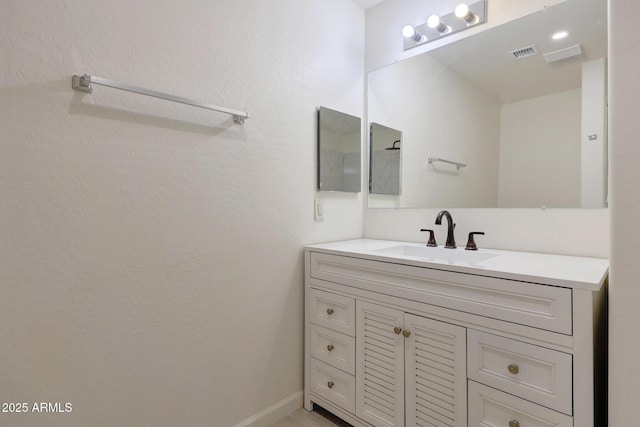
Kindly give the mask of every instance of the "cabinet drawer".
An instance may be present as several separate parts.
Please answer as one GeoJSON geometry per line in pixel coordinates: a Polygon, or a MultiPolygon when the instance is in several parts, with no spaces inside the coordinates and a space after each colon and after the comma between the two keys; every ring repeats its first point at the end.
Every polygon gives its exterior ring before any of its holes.
{"type": "Polygon", "coordinates": [[[317,360],[312,358],[309,360],[310,378],[310,390],[320,396],[334,404],[352,413],[355,413],[355,377],[317,360]]]}
{"type": "Polygon", "coordinates": [[[468,389],[468,402],[469,426],[473,426],[536,427],[573,427],[573,418],[568,416],[497,390],[474,382],[469,380],[468,389]]]}
{"type": "Polygon", "coordinates": [[[572,416],[572,355],[497,336],[468,329],[467,338],[467,374],[468,378],[564,413],[572,416]]]}
{"type": "Polygon", "coordinates": [[[424,303],[565,334],[572,335],[572,293],[571,289],[490,277],[392,263],[367,260],[356,258],[311,252],[310,257],[310,276],[315,279],[323,280],[424,303]]]}
{"type": "Polygon", "coordinates": [[[309,298],[310,304],[309,310],[311,322],[324,327],[352,336],[355,336],[355,299],[339,295],[314,289],[311,289],[309,298]]]}
{"type": "Polygon", "coordinates": [[[311,356],[353,375],[355,374],[355,338],[315,325],[311,325],[310,329],[311,341],[311,356]]]}

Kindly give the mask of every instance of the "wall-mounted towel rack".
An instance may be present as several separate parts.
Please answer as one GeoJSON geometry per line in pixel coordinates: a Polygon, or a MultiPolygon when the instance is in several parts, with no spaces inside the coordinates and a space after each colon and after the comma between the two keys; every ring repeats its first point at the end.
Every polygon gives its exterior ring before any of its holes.
{"type": "Polygon", "coordinates": [[[428,159],[428,163],[431,164],[435,162],[441,162],[455,165],[457,170],[460,170],[458,169],[468,166],[465,164],[453,161],[443,159],[435,157],[436,158],[429,157],[428,159]]]}
{"type": "Polygon", "coordinates": [[[197,101],[185,98],[148,89],[138,87],[106,79],[86,74],[82,75],[73,75],[72,80],[72,88],[78,90],[91,93],[93,90],[92,84],[100,85],[166,100],[215,111],[233,115],[233,121],[238,124],[242,124],[249,116],[247,112],[232,109],[215,105],[207,104],[197,101]]]}

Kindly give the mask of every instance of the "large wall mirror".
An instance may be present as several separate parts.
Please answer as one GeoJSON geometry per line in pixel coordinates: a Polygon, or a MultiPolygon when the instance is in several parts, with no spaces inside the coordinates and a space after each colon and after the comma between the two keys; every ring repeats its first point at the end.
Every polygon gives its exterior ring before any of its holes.
{"type": "Polygon", "coordinates": [[[606,92],[607,82],[607,0],[568,0],[543,10],[369,73],[368,78],[368,121],[402,130],[402,192],[398,195],[369,194],[369,207],[419,208],[538,207],[581,208],[601,208],[606,206],[607,170],[606,92]]]}
{"type": "Polygon", "coordinates": [[[318,107],[317,111],[318,129],[317,135],[318,141],[318,176],[317,187],[318,191],[331,191],[356,193],[361,191],[361,118],[323,107],[318,107]]]}

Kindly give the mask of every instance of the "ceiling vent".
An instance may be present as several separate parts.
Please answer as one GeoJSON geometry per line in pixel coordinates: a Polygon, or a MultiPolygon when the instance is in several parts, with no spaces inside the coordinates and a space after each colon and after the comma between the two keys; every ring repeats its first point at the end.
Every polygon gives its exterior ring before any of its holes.
{"type": "Polygon", "coordinates": [[[534,45],[530,46],[511,51],[509,51],[509,54],[515,59],[520,59],[536,55],[538,52],[538,48],[534,45]]]}
{"type": "Polygon", "coordinates": [[[581,45],[577,44],[563,49],[548,53],[543,55],[547,63],[551,63],[571,59],[582,55],[581,45]]]}

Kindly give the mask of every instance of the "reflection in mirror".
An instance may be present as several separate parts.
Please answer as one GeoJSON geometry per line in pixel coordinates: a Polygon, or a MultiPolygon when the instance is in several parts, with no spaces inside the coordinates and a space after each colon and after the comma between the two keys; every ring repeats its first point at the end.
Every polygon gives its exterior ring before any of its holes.
{"type": "Polygon", "coordinates": [[[361,122],[360,118],[323,107],[318,107],[318,191],[336,191],[357,193],[361,191],[361,122]]]}
{"type": "Polygon", "coordinates": [[[368,78],[368,120],[380,123],[391,123],[403,132],[402,195],[391,198],[369,197],[369,207],[447,208],[508,207],[584,207],[600,208],[606,206],[606,92],[607,0],[567,0],[562,3],[369,73],[368,78]],[[442,162],[429,163],[428,158],[438,158],[465,164],[464,169],[442,162]],[[551,36],[562,29],[569,34],[555,41],[551,36]]]}
{"type": "Polygon", "coordinates": [[[369,190],[370,194],[388,195],[399,195],[401,187],[400,179],[401,165],[402,133],[398,130],[381,125],[377,123],[371,123],[370,128],[370,152],[369,175],[369,190]]]}

